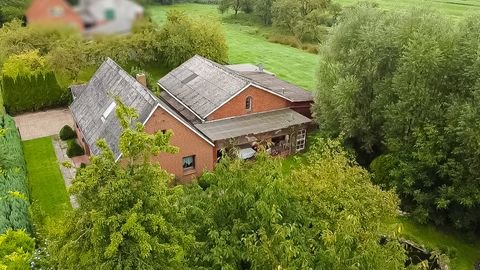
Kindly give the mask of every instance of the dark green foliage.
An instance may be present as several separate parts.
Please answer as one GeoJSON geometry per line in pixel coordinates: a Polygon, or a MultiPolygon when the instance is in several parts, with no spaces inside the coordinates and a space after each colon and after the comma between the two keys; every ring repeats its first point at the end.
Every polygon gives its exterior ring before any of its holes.
{"type": "Polygon", "coordinates": [[[69,103],[70,97],[69,93],[67,89],[63,89],[59,86],[55,76],[52,72],[50,72],[44,75],[30,76],[29,77],[19,76],[16,78],[12,78],[8,76],[3,76],[3,90],[4,104],[8,113],[13,114],[17,114],[23,112],[38,111],[38,110],[66,105],[69,103]]]}
{"type": "Polygon", "coordinates": [[[74,139],[67,141],[67,156],[71,158],[73,157],[80,156],[84,155],[84,149],[77,143],[75,139],[74,139]]]}
{"type": "Polygon", "coordinates": [[[26,10],[30,2],[29,0],[1,0],[0,3],[0,26],[1,28],[2,24],[10,21],[14,19],[23,19],[26,10]]]}
{"type": "Polygon", "coordinates": [[[183,202],[189,211],[187,228],[196,231],[197,247],[187,254],[191,269],[404,269],[405,254],[399,244],[392,241],[383,247],[379,242],[381,234],[394,234],[384,222],[395,216],[398,200],[393,192],[384,192],[370,182],[369,174],[350,160],[337,142],[323,141],[314,144],[305,164],[295,168],[293,172],[286,174],[282,173],[282,160],[272,158],[264,154],[260,154],[254,163],[250,162],[225,158],[217,165],[214,171],[205,173],[197,184],[186,189],[183,202]]]}
{"type": "Polygon", "coordinates": [[[75,132],[69,125],[65,125],[60,131],[59,135],[60,139],[64,140],[65,141],[71,139],[73,139],[77,137],[75,132]]]}
{"type": "Polygon", "coordinates": [[[5,115],[0,117],[0,129],[5,129],[3,136],[0,136],[0,222],[0,234],[4,232],[8,229],[24,229],[30,232],[32,227],[29,212],[29,207],[28,190],[26,180],[26,170],[21,141],[15,125],[14,120],[10,117],[5,115]]]}
{"type": "Polygon", "coordinates": [[[421,222],[433,222],[438,225],[449,225],[460,229],[480,232],[480,154],[478,150],[480,139],[480,68],[479,48],[480,44],[480,21],[478,16],[456,23],[445,17],[429,11],[417,10],[389,13],[364,5],[347,11],[323,48],[319,73],[319,87],[315,108],[318,121],[324,131],[333,136],[339,136],[357,151],[359,159],[367,166],[377,156],[370,166],[375,174],[375,181],[386,187],[396,189],[402,201],[402,208],[411,213],[421,222]]]}

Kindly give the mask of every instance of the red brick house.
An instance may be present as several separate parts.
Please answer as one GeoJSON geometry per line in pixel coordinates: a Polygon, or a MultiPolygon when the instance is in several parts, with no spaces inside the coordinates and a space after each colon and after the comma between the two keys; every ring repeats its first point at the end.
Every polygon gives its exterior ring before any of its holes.
{"type": "Polygon", "coordinates": [[[69,25],[75,27],[81,31],[83,31],[84,27],[83,19],[81,18],[65,0],[34,0],[26,12],[26,16],[28,24],[56,24],[69,25]]]}
{"type": "Polygon", "coordinates": [[[280,79],[271,74],[258,69],[245,71],[242,66],[223,66],[199,56],[195,56],[159,80],[158,84],[162,89],[160,97],[157,97],[141,83],[124,71],[111,59],[105,61],[89,82],[85,85],[71,87],[74,100],[70,108],[76,123],[76,129],[83,146],[88,154],[100,154],[95,142],[103,137],[113,150],[118,160],[122,157],[118,149],[118,140],[121,130],[114,113],[115,105],[112,96],[117,96],[128,106],[135,108],[139,114],[138,121],[144,124],[146,131],[152,133],[171,129],[175,133],[170,143],[180,148],[180,152],[176,154],[161,154],[153,158],[165,169],[180,179],[186,180],[199,175],[205,170],[212,170],[222,153],[221,149],[235,149],[241,158],[250,158],[255,155],[257,147],[262,145],[273,155],[288,155],[305,149],[307,131],[313,126],[310,117],[311,93],[280,79]]]}

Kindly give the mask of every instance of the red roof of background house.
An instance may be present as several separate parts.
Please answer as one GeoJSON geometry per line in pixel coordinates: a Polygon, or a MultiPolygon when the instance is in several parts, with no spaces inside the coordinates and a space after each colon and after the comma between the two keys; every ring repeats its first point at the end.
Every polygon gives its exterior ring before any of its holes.
{"type": "Polygon", "coordinates": [[[83,20],[73,9],[66,1],[62,0],[34,0],[26,12],[26,16],[28,24],[53,24],[70,25],[76,27],[81,31],[84,29],[83,24],[83,20]]]}

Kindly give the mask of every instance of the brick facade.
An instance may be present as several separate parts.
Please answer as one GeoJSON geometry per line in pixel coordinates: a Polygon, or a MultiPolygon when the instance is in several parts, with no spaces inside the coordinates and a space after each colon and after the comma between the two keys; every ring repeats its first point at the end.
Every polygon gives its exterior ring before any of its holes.
{"type": "Polygon", "coordinates": [[[212,170],[214,166],[216,157],[216,152],[215,148],[194,132],[161,108],[157,108],[145,125],[145,131],[151,133],[163,130],[173,130],[174,134],[170,141],[171,145],[177,146],[179,149],[179,153],[175,154],[170,154],[162,153],[152,159],[159,163],[161,167],[170,173],[174,174],[183,182],[189,182],[194,176],[198,176],[205,170],[212,170]],[[184,171],[182,158],[195,155],[195,169],[193,170],[184,171]]]}
{"type": "Polygon", "coordinates": [[[219,108],[209,116],[208,115],[208,120],[216,120],[230,117],[239,116],[251,113],[262,112],[269,111],[289,107],[289,102],[283,98],[270,93],[252,86],[249,87],[228,102],[219,108]],[[246,110],[246,101],[247,97],[251,97],[252,102],[251,105],[251,110],[246,110]]]}
{"type": "Polygon", "coordinates": [[[215,120],[244,115],[251,113],[263,112],[286,108],[290,108],[307,117],[311,118],[310,108],[312,102],[291,102],[283,98],[253,86],[250,86],[211,114],[207,118],[208,121],[215,120]],[[246,109],[246,100],[249,96],[251,99],[251,110],[246,109]]]}
{"type": "Polygon", "coordinates": [[[82,18],[63,0],[34,0],[31,5],[26,12],[26,16],[28,24],[48,24],[69,25],[77,28],[78,30],[83,31],[84,27],[82,18]]]}

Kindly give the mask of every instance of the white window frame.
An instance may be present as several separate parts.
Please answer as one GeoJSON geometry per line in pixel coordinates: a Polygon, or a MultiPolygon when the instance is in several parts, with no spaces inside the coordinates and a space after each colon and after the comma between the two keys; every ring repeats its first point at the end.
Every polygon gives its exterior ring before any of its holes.
{"type": "Polygon", "coordinates": [[[195,170],[196,162],[196,156],[194,155],[189,155],[191,156],[186,156],[182,158],[182,167],[184,172],[187,171],[195,170]],[[184,160],[187,158],[192,158],[192,166],[190,167],[186,167],[188,168],[183,167],[184,163],[184,160]]]}
{"type": "Polygon", "coordinates": [[[296,152],[298,152],[304,150],[306,145],[306,129],[302,129],[297,132],[296,141],[296,152]]]}
{"type": "Polygon", "coordinates": [[[252,109],[253,98],[250,96],[248,96],[245,101],[245,108],[247,111],[251,111],[252,109]],[[249,105],[248,107],[246,106],[249,105]]]}

